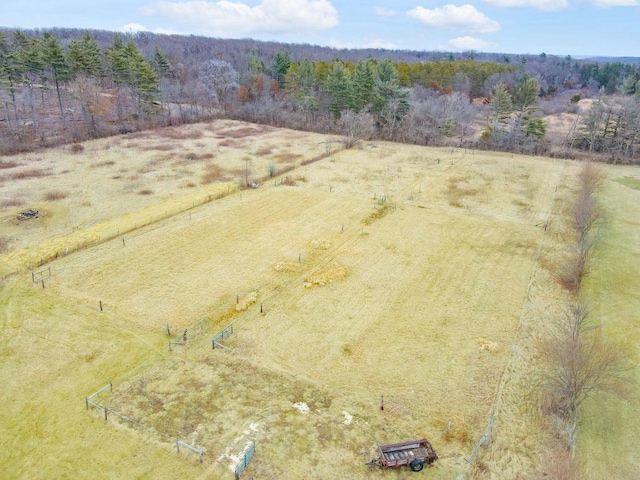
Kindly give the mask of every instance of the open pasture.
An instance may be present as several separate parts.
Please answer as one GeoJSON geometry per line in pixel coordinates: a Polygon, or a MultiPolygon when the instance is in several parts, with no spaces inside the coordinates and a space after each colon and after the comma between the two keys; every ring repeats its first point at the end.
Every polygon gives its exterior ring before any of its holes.
{"type": "MultiPolygon", "coordinates": [[[[9,359],[0,370],[17,407],[42,422],[40,428],[55,430],[53,416],[66,412],[56,442],[45,441],[45,455],[62,455],[67,464],[47,460],[34,476],[23,453],[8,451],[2,457],[19,477],[58,476],[68,468],[84,478],[92,475],[84,461],[107,451],[100,464],[116,478],[129,471],[133,451],[138,477],[159,478],[183,469],[193,477],[232,478],[232,465],[249,440],[258,447],[246,474],[261,478],[406,478],[410,471],[370,471],[366,466],[376,442],[391,442],[428,436],[441,458],[424,478],[464,478],[470,470],[464,458],[483,434],[518,331],[532,278],[536,277],[539,298],[549,291],[548,304],[560,301],[548,263],[538,261],[541,249],[552,258],[562,252],[559,236],[544,230],[546,219],[561,223],[562,210],[553,200],[564,193],[575,166],[561,161],[473,151],[403,146],[380,142],[359,149],[335,151],[312,164],[303,160],[326,154],[327,138],[295,132],[270,130],[256,135],[213,139],[237,150],[234,163],[259,169],[286,158],[295,169],[264,182],[260,188],[235,191],[63,257],[51,262],[52,274],[43,290],[26,272],[6,279],[1,292],[5,315],[2,341],[9,359]],[[83,398],[113,379],[115,391],[103,398],[112,408],[156,430],[160,436],[116,421],[103,425],[98,414],[86,414],[83,398]],[[206,330],[168,351],[166,324],[184,329],[205,318],[206,330]],[[203,466],[193,454],[171,450],[176,436],[205,450],[203,466]],[[233,350],[211,349],[211,337],[231,323],[235,332],[222,343],[233,350]],[[45,401],[37,408],[29,399],[46,387],[45,401]],[[289,141],[289,154],[275,157],[289,141]],[[27,360],[21,353],[39,352],[27,360]]],[[[42,445],[18,419],[4,415],[6,444],[42,445]]],[[[46,230],[18,241],[2,260],[16,265],[21,245],[35,249],[47,237],[46,230]]],[[[101,203],[102,221],[117,222],[137,208],[117,206],[116,198],[101,203]]],[[[235,122],[220,122],[216,135],[259,128],[235,122]]],[[[204,133],[185,142],[205,142],[212,131],[208,126],[188,126],[204,133]]],[[[56,202],[70,202],[69,209],[81,208],[82,196],[72,195],[56,202]]],[[[138,208],[154,206],[153,195],[137,195],[138,208]]],[[[158,132],[128,140],[142,147],[144,140],[160,141],[158,132]]],[[[52,223],[50,235],[73,234],[52,223]]],[[[193,185],[194,194],[210,185],[193,185]]],[[[171,203],[172,193],[161,200],[171,203]]]]}

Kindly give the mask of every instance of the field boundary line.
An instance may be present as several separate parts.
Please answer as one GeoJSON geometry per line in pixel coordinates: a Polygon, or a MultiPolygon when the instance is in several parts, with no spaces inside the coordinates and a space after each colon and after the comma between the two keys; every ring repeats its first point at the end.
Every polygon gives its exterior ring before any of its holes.
{"type": "Polygon", "coordinates": [[[484,432],[481,438],[476,444],[470,454],[465,459],[468,463],[472,465],[473,460],[481,446],[487,447],[488,446],[504,400],[503,399],[504,391],[509,379],[508,376],[509,369],[513,361],[517,343],[520,335],[523,329],[524,320],[531,300],[531,289],[534,283],[534,278],[539,266],[539,259],[548,236],[547,229],[554,211],[556,202],[558,189],[564,178],[564,172],[567,159],[563,159],[558,179],[556,183],[551,201],[549,205],[546,218],[544,222],[544,231],[537,251],[534,257],[532,270],[529,276],[529,280],[527,285],[526,296],[522,306],[521,311],[512,342],[509,357],[504,367],[496,390],[495,401],[491,408],[487,427],[484,432]]]}

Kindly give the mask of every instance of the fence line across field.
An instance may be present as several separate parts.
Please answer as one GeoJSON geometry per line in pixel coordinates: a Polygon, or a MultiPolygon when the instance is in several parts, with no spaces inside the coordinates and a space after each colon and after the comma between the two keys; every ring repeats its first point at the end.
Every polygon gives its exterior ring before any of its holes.
{"type": "Polygon", "coordinates": [[[203,450],[197,448],[183,441],[176,438],[176,446],[178,454],[180,451],[180,446],[186,447],[188,449],[198,454],[199,456],[200,463],[203,463],[203,450]]]}
{"type": "MultiPolygon", "coordinates": [[[[477,443],[469,455],[465,459],[469,464],[473,465],[473,459],[481,446],[487,448],[492,437],[493,432],[503,401],[503,396],[504,390],[508,381],[508,371],[513,359],[520,331],[522,330],[525,317],[531,302],[531,288],[533,284],[539,261],[547,235],[543,234],[535,257],[527,288],[526,297],[523,303],[520,316],[513,339],[509,357],[504,368],[501,378],[496,391],[495,401],[492,406],[487,426],[481,438],[477,443]]],[[[559,177],[550,203],[545,221],[538,225],[544,225],[544,232],[547,232],[555,208],[558,186],[563,182],[566,160],[563,160],[559,177]]]]}
{"type": "Polygon", "coordinates": [[[51,277],[51,268],[50,266],[46,268],[36,272],[32,272],[32,279],[33,283],[39,283],[45,278],[51,277]],[[47,274],[46,276],[44,275],[47,274]]]}
{"type": "MultiPolygon", "coordinates": [[[[111,381],[109,384],[90,395],[85,397],[85,401],[87,410],[92,407],[103,412],[105,421],[108,421],[108,415],[112,414],[129,423],[155,434],[164,439],[171,439],[175,438],[170,435],[160,432],[154,428],[143,424],[109,407],[100,404],[93,400],[92,399],[108,388],[113,393],[113,385],[111,381]]],[[[204,457],[204,451],[175,437],[176,447],[179,454],[181,445],[198,454],[200,463],[203,463],[204,457]]]]}
{"type": "Polygon", "coordinates": [[[222,330],[222,331],[212,338],[212,349],[215,349],[217,347],[223,348],[228,350],[232,350],[230,348],[223,345],[219,342],[222,340],[229,337],[233,332],[233,325],[229,325],[229,326],[222,330]]]}

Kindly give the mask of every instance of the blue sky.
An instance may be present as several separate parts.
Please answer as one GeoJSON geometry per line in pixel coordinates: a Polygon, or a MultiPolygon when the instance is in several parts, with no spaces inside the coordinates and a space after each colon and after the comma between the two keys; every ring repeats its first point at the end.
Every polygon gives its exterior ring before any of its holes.
{"type": "Polygon", "coordinates": [[[511,53],[573,55],[640,56],[640,0],[384,0],[227,0],[217,1],[195,0],[113,0],[107,1],[53,0],[3,0],[0,10],[0,25],[6,27],[38,28],[69,27],[130,31],[145,30],[161,33],[193,34],[224,38],[250,38],[351,48],[372,47],[397,49],[463,51],[470,50],[511,53]]]}

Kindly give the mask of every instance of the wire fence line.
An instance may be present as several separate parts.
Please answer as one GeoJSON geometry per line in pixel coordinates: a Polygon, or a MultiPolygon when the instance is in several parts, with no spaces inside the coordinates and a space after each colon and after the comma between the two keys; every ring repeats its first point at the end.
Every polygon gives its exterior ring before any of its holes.
{"type": "Polygon", "coordinates": [[[111,381],[106,386],[102,388],[85,398],[86,408],[88,410],[92,407],[103,412],[105,421],[108,421],[108,415],[114,415],[122,420],[131,424],[149,433],[151,433],[165,440],[175,441],[176,448],[178,453],[180,452],[180,445],[198,454],[200,463],[203,463],[204,459],[204,450],[196,447],[173,436],[159,431],[154,428],[137,421],[105,405],[103,405],[94,400],[95,396],[99,398],[100,393],[101,393],[107,389],[111,392],[113,392],[113,385],[111,381]]]}
{"type": "Polygon", "coordinates": [[[523,327],[526,314],[530,306],[531,298],[531,290],[534,283],[535,275],[538,269],[539,261],[547,236],[548,227],[551,221],[555,207],[558,189],[564,178],[564,173],[566,160],[563,160],[558,180],[556,184],[552,198],[548,208],[546,219],[539,225],[544,225],[544,233],[540,241],[539,246],[533,261],[533,266],[528,281],[526,297],[523,303],[520,316],[514,334],[509,356],[504,368],[496,391],[495,400],[490,411],[487,427],[482,436],[470,453],[465,459],[469,464],[473,465],[473,459],[477,454],[481,446],[488,447],[492,437],[493,431],[499,415],[503,402],[504,391],[509,379],[508,375],[517,347],[517,343],[523,327]]]}

